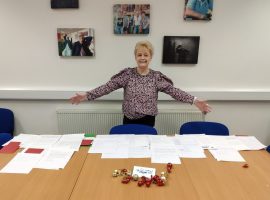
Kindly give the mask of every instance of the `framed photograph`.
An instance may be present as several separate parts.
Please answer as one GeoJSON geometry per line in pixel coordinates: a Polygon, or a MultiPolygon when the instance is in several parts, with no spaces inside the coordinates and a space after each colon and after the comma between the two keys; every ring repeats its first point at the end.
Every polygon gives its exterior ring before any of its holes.
{"type": "Polygon", "coordinates": [[[210,21],[212,18],[213,4],[213,0],[185,0],[185,4],[184,17],[185,20],[203,20],[210,21]]]}
{"type": "Polygon", "coordinates": [[[95,55],[94,34],[94,30],[90,28],[58,28],[57,30],[58,50],[59,56],[93,56],[95,55]]]}
{"type": "Polygon", "coordinates": [[[200,37],[198,36],[164,36],[163,47],[163,56],[162,63],[167,64],[197,64],[198,60],[199,45],[200,37]]]}
{"type": "Polygon", "coordinates": [[[150,4],[117,4],[113,6],[113,20],[114,34],[120,34],[118,35],[129,34],[149,34],[150,28],[150,4]]]}
{"type": "Polygon", "coordinates": [[[78,1],[80,0],[51,0],[51,8],[54,9],[69,8],[77,8],[79,7],[79,3],[78,1]]]}

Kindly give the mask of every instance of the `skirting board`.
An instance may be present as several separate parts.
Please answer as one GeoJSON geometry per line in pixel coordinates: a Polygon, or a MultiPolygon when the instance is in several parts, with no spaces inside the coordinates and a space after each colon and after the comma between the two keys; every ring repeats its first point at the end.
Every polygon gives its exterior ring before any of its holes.
{"type": "MultiPolygon", "coordinates": [[[[216,91],[212,90],[205,90],[193,91],[185,90],[189,93],[200,98],[212,101],[270,101],[270,90],[220,90],[216,91]]],[[[0,90],[0,100],[59,100],[66,100],[80,91],[76,91],[54,90],[0,90]]],[[[123,100],[123,90],[117,90],[108,95],[102,97],[96,100],[123,100]]],[[[159,100],[169,101],[173,99],[169,95],[159,92],[159,100]]]]}

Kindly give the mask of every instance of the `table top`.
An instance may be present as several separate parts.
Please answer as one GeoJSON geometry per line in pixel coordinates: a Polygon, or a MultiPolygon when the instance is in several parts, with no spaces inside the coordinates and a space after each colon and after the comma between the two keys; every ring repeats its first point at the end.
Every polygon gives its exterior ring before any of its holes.
{"type": "Polygon", "coordinates": [[[259,151],[242,151],[240,152],[248,165],[248,169],[242,166],[246,163],[238,162],[218,162],[207,152],[207,159],[183,159],[183,163],[186,168],[194,186],[200,198],[198,199],[207,200],[215,199],[224,200],[231,199],[242,200],[251,200],[260,199],[267,200],[270,196],[270,155],[266,151],[263,150],[259,151]]]}
{"type": "Polygon", "coordinates": [[[138,187],[135,181],[128,184],[121,184],[122,177],[112,177],[112,173],[114,169],[121,169],[123,168],[132,169],[134,165],[138,166],[151,167],[156,168],[158,173],[166,169],[166,164],[155,164],[151,163],[150,159],[100,159],[100,154],[88,154],[88,155],[81,173],[70,199],[75,200],[79,199],[82,200],[91,198],[92,200],[105,199],[115,200],[134,199],[145,199],[149,200],[153,199],[166,200],[184,199],[191,200],[195,199],[202,200],[227,200],[231,199],[244,200],[269,200],[270,194],[270,155],[264,150],[259,151],[241,151],[241,155],[244,157],[248,164],[248,168],[243,168],[244,162],[218,162],[206,150],[207,158],[203,159],[194,159],[188,158],[182,159],[182,164],[173,166],[172,172],[169,176],[167,183],[164,187],[159,187],[153,184],[148,188],[144,186],[138,187]]]}
{"type": "MultiPolygon", "coordinates": [[[[65,200],[69,199],[77,180],[79,176],[88,152],[88,148],[84,147],[80,147],[80,151],[74,153],[71,159],[63,170],[34,169],[28,174],[0,174],[0,198],[4,200],[65,200]]],[[[7,162],[13,158],[16,154],[0,154],[0,168],[3,168],[7,162]]]]}
{"type": "MultiPolygon", "coordinates": [[[[136,182],[131,182],[128,184],[121,184],[122,177],[112,177],[112,172],[116,169],[126,168],[132,170],[135,165],[139,166],[156,168],[158,175],[162,171],[166,171],[166,164],[153,164],[149,158],[131,159],[101,159],[101,154],[88,154],[88,147],[81,147],[79,152],[76,152],[63,170],[34,169],[28,174],[0,174],[0,189],[1,199],[10,200],[79,200],[107,200],[146,199],[173,200],[177,199],[188,200],[230,200],[234,199],[239,200],[269,200],[270,194],[270,154],[264,150],[256,151],[240,151],[241,155],[244,157],[248,164],[248,168],[243,168],[244,162],[217,162],[207,150],[206,152],[207,158],[193,159],[189,158],[181,159],[182,164],[173,166],[172,172],[169,176],[166,185],[162,187],[153,184],[148,188],[144,186],[138,187],[136,182]]],[[[0,154],[0,168],[4,167],[15,154],[0,154]]]]}

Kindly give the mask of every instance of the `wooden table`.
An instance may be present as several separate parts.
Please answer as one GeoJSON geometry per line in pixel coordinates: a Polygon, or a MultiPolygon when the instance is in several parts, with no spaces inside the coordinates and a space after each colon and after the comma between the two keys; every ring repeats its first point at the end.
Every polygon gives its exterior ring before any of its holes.
{"type": "MultiPolygon", "coordinates": [[[[68,163],[64,170],[54,170],[38,169],[34,169],[28,174],[0,174],[0,199],[3,200],[65,200],[69,199],[78,178],[87,156],[88,148],[84,147],[80,147],[80,151],[74,153],[71,159],[68,163]]],[[[0,154],[0,168],[3,168],[8,161],[12,159],[15,154],[0,154]]]]}
{"type": "Polygon", "coordinates": [[[242,151],[240,152],[248,164],[248,168],[243,168],[243,162],[217,162],[207,151],[207,159],[183,159],[183,163],[186,168],[194,186],[201,200],[230,200],[270,200],[270,154],[263,150],[259,151],[242,151]]]}
{"type": "MultiPolygon", "coordinates": [[[[173,172],[169,176],[167,184],[163,187],[159,187],[153,184],[148,188],[144,186],[138,187],[135,181],[128,184],[121,184],[121,177],[114,178],[112,175],[113,170],[123,168],[132,169],[134,165],[157,168],[157,174],[166,169],[166,164],[152,164],[150,159],[101,159],[99,154],[87,154],[88,148],[82,147],[80,151],[75,153],[64,170],[48,170],[36,169],[32,170],[30,174],[25,175],[17,174],[0,174],[0,199],[7,200],[73,200],[133,200],[137,199],[148,200],[231,200],[270,200],[270,154],[264,150],[258,151],[240,151],[250,167],[246,168],[242,167],[244,163],[230,162],[218,162],[206,150],[207,158],[203,159],[182,159],[182,165],[174,165],[173,172]]],[[[16,154],[0,154],[0,169],[16,154]]]]}
{"type": "Polygon", "coordinates": [[[106,199],[115,200],[132,200],[143,199],[147,200],[156,199],[176,199],[177,196],[182,199],[197,200],[199,195],[197,194],[185,167],[182,165],[175,167],[165,187],[159,187],[152,184],[150,188],[144,187],[138,187],[136,182],[132,182],[128,184],[121,184],[121,177],[112,177],[112,173],[114,169],[121,169],[123,168],[132,169],[134,165],[156,168],[158,173],[166,170],[166,164],[151,164],[150,159],[100,159],[100,154],[89,154],[77,183],[71,196],[71,200],[82,200],[86,199],[97,200],[108,200],[106,199]]]}
{"type": "Polygon", "coordinates": [[[165,170],[166,164],[152,164],[149,159],[100,159],[100,155],[94,154],[88,154],[87,158],[79,178],[70,198],[72,200],[84,200],[88,199],[95,200],[101,200],[105,199],[116,200],[150,199],[167,200],[223,200],[270,200],[270,154],[263,150],[259,151],[240,151],[250,167],[246,168],[242,167],[244,163],[230,162],[219,162],[214,159],[207,150],[207,159],[182,159],[182,165],[174,165],[173,172],[169,176],[166,186],[160,187],[152,184],[150,188],[144,187],[138,187],[135,181],[125,185],[121,183],[121,177],[114,178],[112,175],[113,170],[123,168],[132,169],[134,165],[156,168],[158,173],[165,170]]]}

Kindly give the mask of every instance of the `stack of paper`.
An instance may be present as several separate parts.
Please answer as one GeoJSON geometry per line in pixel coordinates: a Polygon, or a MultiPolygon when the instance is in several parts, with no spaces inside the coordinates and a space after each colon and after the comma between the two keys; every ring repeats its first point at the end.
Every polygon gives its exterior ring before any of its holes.
{"type": "MultiPolygon", "coordinates": [[[[91,148],[89,149],[89,153],[102,153],[102,158],[151,158],[151,163],[166,163],[181,164],[180,158],[205,158],[204,149],[209,149],[210,153],[219,161],[246,162],[238,151],[243,150],[258,150],[267,147],[261,143],[253,136],[221,136],[197,135],[177,135],[173,137],[169,137],[164,135],[129,135],[99,135],[95,138],[91,148]]],[[[16,145],[16,149],[20,146],[26,149],[15,156],[0,172],[3,173],[29,173],[32,168],[55,169],[60,169],[64,168],[72,156],[74,151],[78,151],[84,138],[84,134],[50,135],[36,135],[20,134],[12,139],[11,141],[5,144],[3,151],[13,149],[16,145]]]]}
{"type": "Polygon", "coordinates": [[[5,145],[4,150],[13,144],[20,144],[20,147],[25,148],[22,152],[17,154],[0,172],[3,173],[29,173],[33,168],[54,169],[60,169],[64,168],[72,156],[74,152],[79,150],[84,134],[78,134],[56,135],[38,135],[24,134],[20,134],[7,143],[5,145]]]}
{"type": "Polygon", "coordinates": [[[166,163],[170,162],[176,164],[181,164],[180,158],[206,158],[204,151],[204,149],[208,149],[218,161],[227,161],[244,162],[244,160],[238,151],[243,150],[256,150],[264,148],[266,147],[258,141],[254,136],[216,136],[200,134],[192,134],[190,135],[177,135],[173,137],[169,137],[164,135],[107,135],[97,136],[97,137],[89,151],[89,153],[102,153],[102,158],[146,158],[150,157],[152,163],[166,163]]]}

